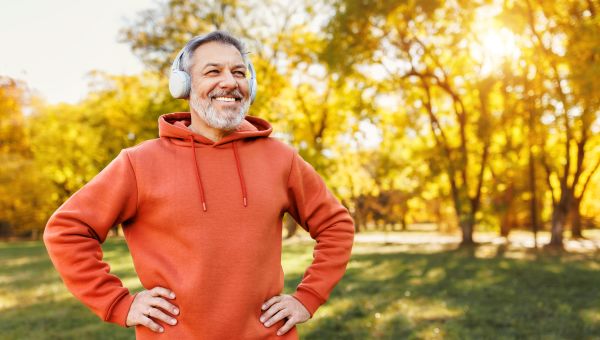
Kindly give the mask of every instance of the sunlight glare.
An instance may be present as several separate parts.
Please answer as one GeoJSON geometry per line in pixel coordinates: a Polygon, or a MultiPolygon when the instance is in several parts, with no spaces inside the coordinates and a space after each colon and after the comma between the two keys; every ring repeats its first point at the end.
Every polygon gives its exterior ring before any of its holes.
{"type": "Polygon", "coordinates": [[[477,19],[474,23],[472,29],[474,36],[470,43],[470,51],[471,57],[479,63],[481,67],[481,73],[485,75],[492,73],[498,67],[505,62],[516,61],[520,58],[521,54],[518,44],[516,35],[510,29],[502,26],[502,23],[497,21],[497,16],[501,13],[501,9],[498,5],[483,7],[477,11],[477,19]]]}
{"type": "Polygon", "coordinates": [[[518,60],[521,54],[520,50],[517,45],[515,36],[511,31],[505,28],[502,28],[498,30],[492,29],[484,30],[478,38],[479,42],[473,43],[471,47],[471,56],[481,64],[481,72],[484,74],[489,74],[506,60],[518,60]]]}

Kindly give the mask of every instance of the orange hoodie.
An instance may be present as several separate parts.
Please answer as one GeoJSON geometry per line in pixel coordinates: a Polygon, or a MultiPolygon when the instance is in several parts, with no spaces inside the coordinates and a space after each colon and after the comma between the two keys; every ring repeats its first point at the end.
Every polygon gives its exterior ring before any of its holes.
{"type": "Polygon", "coordinates": [[[94,178],[65,202],[49,219],[44,234],[44,241],[53,262],[69,290],[103,320],[125,326],[126,318],[134,297],[110,271],[109,265],[104,261],[101,246],[113,226],[121,223],[137,274],[145,290],[161,285],[175,292],[177,298],[171,301],[181,309],[175,327],[155,319],[165,329],[164,333],[156,333],[143,326],[136,326],[136,339],[298,339],[295,327],[283,336],[275,335],[285,319],[267,328],[260,322],[261,306],[270,297],[283,293],[284,281],[281,259],[282,215],[288,211],[317,242],[313,254],[314,259],[293,295],[313,314],[328,298],[331,291],[343,275],[351,253],[354,231],[353,222],[347,211],[328,190],[316,171],[292,149],[276,139],[268,137],[273,129],[265,120],[248,116],[237,131],[216,142],[190,131],[190,113],[172,113],[159,117],[159,137],[124,150],[94,178]]]}

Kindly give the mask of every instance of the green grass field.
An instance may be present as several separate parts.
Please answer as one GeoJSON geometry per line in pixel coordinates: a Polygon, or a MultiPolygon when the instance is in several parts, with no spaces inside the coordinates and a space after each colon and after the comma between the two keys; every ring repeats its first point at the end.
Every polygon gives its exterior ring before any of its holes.
{"type": "MultiPolygon", "coordinates": [[[[600,254],[594,253],[560,255],[519,250],[508,250],[487,246],[471,249],[431,249],[424,245],[413,246],[373,244],[356,244],[346,276],[333,292],[329,301],[319,309],[312,320],[298,326],[302,339],[600,339],[600,254]]],[[[104,323],[70,295],[52,266],[41,242],[0,243],[0,339],[134,339],[133,330],[104,323]]],[[[284,242],[284,269],[286,273],[286,293],[292,293],[312,257],[311,242],[284,242]]],[[[111,265],[112,272],[122,278],[126,286],[135,291],[140,289],[124,239],[112,238],[104,244],[105,258],[111,265]]]]}

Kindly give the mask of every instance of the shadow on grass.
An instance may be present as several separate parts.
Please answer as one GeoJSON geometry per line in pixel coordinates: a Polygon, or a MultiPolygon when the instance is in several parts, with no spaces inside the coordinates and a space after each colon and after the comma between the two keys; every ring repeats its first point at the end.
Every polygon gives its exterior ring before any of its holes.
{"type": "MultiPolygon", "coordinates": [[[[36,242],[15,242],[0,244],[0,339],[135,339],[134,330],[121,327],[103,322],[68,292],[51,262],[42,241],[36,242]]],[[[124,241],[112,239],[103,244],[104,258],[111,264],[111,268],[119,268],[110,271],[124,280],[135,276],[127,246],[124,241]]]]}
{"type": "MultiPolygon", "coordinates": [[[[333,292],[328,303],[319,310],[312,321],[300,327],[301,335],[307,339],[401,339],[405,338],[426,339],[513,339],[520,338],[551,339],[600,339],[600,271],[593,269],[588,262],[598,260],[598,256],[583,260],[575,255],[565,254],[558,256],[543,254],[532,260],[521,260],[502,257],[478,258],[474,256],[476,248],[424,253],[393,252],[384,254],[370,253],[353,255],[344,278],[333,292]]],[[[386,246],[378,246],[381,251],[386,246]]]]}
{"type": "Polygon", "coordinates": [[[112,324],[104,323],[84,306],[72,297],[61,301],[51,301],[31,304],[24,307],[11,308],[0,313],[0,323],[2,330],[1,339],[120,339],[135,339],[135,331],[112,324]]]}
{"type": "MultiPolygon", "coordinates": [[[[312,320],[297,327],[302,339],[554,339],[600,339],[600,273],[597,255],[530,253],[523,251],[524,259],[509,258],[510,251],[502,249],[484,259],[476,256],[484,247],[423,253],[424,245],[404,250],[394,246],[357,244],[345,276],[332,293],[328,302],[319,309],[312,320]]],[[[25,242],[0,245],[0,302],[13,299],[14,304],[7,308],[0,304],[1,339],[134,339],[134,330],[104,323],[68,293],[51,263],[41,242],[25,242]]],[[[284,245],[283,265],[286,270],[285,292],[292,293],[312,259],[312,244],[284,245]]],[[[122,239],[111,239],[104,244],[103,251],[115,274],[123,279],[136,278],[127,246],[122,239]]]]}
{"type": "MultiPolygon", "coordinates": [[[[39,242],[33,242],[11,243],[5,243],[0,246],[0,292],[5,291],[29,289],[55,283],[59,277],[50,260],[43,243],[39,242]]],[[[126,243],[111,239],[103,245],[104,259],[111,264],[111,273],[123,278],[135,276],[135,272],[132,273],[132,269],[130,257],[126,243]]]]}

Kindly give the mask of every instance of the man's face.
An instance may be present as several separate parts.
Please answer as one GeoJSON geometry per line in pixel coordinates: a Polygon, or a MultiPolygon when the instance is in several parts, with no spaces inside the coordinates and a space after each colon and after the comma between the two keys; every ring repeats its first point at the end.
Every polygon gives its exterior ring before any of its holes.
{"type": "Polygon", "coordinates": [[[246,75],[247,69],[240,53],[233,45],[217,42],[210,42],[200,46],[194,51],[190,73],[191,81],[190,106],[210,127],[223,130],[233,130],[243,121],[250,104],[248,82],[246,75]]]}

